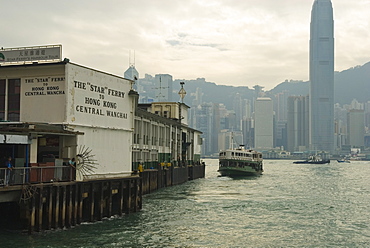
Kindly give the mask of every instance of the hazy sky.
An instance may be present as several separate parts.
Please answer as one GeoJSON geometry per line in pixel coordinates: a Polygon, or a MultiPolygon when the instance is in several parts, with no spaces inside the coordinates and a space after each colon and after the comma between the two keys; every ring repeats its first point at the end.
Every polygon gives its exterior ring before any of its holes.
{"type": "MultiPolygon", "coordinates": [[[[222,85],[251,86],[258,84],[269,90],[286,79],[308,80],[308,63],[310,16],[313,0],[119,0],[109,1],[85,0],[71,1],[39,0],[35,1],[23,0],[0,0],[2,15],[0,25],[0,46],[5,48],[53,44],[63,44],[63,57],[68,57],[72,62],[118,75],[122,75],[129,65],[129,51],[135,51],[135,65],[142,78],[145,73],[153,75],[160,73],[167,73],[172,75],[174,79],[192,79],[203,77],[208,81],[222,85]]],[[[370,61],[370,0],[332,0],[334,9],[335,31],[335,70],[340,71],[370,61]]]]}

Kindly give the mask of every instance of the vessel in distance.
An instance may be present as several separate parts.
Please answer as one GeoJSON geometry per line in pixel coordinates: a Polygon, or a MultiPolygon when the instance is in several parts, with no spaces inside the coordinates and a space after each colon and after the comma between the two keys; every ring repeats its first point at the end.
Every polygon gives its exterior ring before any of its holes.
{"type": "Polygon", "coordinates": [[[252,176],[261,175],[263,171],[263,160],[262,153],[256,151],[251,149],[244,149],[244,146],[239,146],[241,147],[235,149],[233,148],[220,151],[219,156],[219,167],[218,172],[223,176],[235,177],[252,176]]]}
{"type": "Polygon", "coordinates": [[[323,159],[318,155],[311,155],[313,156],[309,156],[309,158],[305,160],[299,161],[295,161],[292,163],[297,164],[325,164],[330,163],[330,159],[323,159]]]}

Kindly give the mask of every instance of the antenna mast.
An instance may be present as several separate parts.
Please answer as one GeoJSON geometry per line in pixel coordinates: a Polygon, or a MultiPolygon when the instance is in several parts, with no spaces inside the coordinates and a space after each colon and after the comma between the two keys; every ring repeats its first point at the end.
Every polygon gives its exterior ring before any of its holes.
{"type": "Polygon", "coordinates": [[[133,61],[132,63],[131,55],[132,51],[130,49],[129,52],[129,67],[135,67],[135,60],[136,58],[135,53],[135,49],[133,52],[133,61]]]}

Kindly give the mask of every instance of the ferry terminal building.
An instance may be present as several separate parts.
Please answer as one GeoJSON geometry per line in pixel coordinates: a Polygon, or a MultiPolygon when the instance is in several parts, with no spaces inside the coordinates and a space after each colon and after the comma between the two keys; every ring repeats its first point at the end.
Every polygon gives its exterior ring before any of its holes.
{"type": "Polygon", "coordinates": [[[188,106],[182,103],[170,102],[138,105],[138,93],[132,89],[134,81],[69,62],[69,59],[61,60],[61,46],[51,46],[0,50],[0,110],[0,158],[13,157],[13,166],[17,167],[38,166],[42,165],[55,166],[65,164],[71,158],[77,158],[77,164],[83,165],[89,158],[94,166],[88,170],[77,167],[76,181],[82,181],[90,179],[113,178],[130,176],[140,163],[146,169],[155,168],[159,166],[180,166],[200,163],[201,145],[200,132],[187,126],[187,116],[188,106]],[[49,48],[57,53],[47,59],[40,56],[49,53],[49,48]],[[7,55],[14,59],[6,61],[7,55]],[[37,55],[37,59],[32,58],[37,55]]]}

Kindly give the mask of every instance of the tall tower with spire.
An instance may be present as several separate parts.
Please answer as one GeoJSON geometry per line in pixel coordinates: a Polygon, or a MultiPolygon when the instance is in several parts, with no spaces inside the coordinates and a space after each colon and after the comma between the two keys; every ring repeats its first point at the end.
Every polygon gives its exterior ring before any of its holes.
{"type": "Polygon", "coordinates": [[[124,72],[124,76],[127,80],[128,79],[135,81],[139,79],[139,74],[135,67],[135,51],[133,57],[134,55],[133,61],[131,61],[131,50],[129,53],[129,68],[124,72]]]}
{"type": "Polygon", "coordinates": [[[311,15],[310,38],[310,73],[309,77],[310,81],[310,110],[309,114],[310,124],[310,143],[311,149],[318,151],[326,151],[330,152],[334,150],[334,31],[333,10],[331,0],[315,0],[312,9],[311,15]]]}

